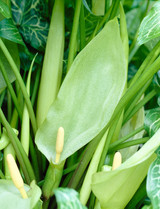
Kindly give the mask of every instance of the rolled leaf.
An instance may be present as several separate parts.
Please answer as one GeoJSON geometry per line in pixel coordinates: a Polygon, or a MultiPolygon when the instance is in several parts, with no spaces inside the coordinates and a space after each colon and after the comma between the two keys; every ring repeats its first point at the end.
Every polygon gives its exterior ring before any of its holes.
{"type": "Polygon", "coordinates": [[[72,65],[62,85],[56,100],[50,108],[46,119],[36,134],[36,143],[39,149],[46,157],[50,161],[54,161],[56,152],[55,150],[57,130],[62,126],[65,131],[65,136],[64,147],[60,161],[64,160],[86,144],[99,134],[99,133],[106,125],[109,121],[117,104],[120,99],[125,87],[126,77],[126,69],[125,58],[117,20],[115,19],[107,23],[107,24],[104,28],[78,55],[72,65]]]}
{"type": "Polygon", "coordinates": [[[116,170],[107,172],[100,172],[93,175],[92,182],[92,190],[100,202],[101,206],[102,209],[108,209],[112,208],[117,209],[121,209],[125,208],[125,207],[132,197],[138,188],[145,177],[147,173],[149,167],[151,163],[155,158],[155,154],[154,153],[160,144],[160,139],[159,141],[160,133],[160,128],[153,137],[137,152],[133,155],[120,166],[116,170]]]}

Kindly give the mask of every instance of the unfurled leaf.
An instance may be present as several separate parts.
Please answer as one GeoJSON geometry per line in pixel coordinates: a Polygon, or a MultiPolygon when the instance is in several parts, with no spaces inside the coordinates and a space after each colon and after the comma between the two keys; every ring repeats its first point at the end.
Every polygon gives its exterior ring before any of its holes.
{"type": "Polygon", "coordinates": [[[67,188],[59,188],[55,190],[55,194],[58,206],[58,209],[65,209],[63,208],[68,209],[86,209],[88,208],[84,206],[80,203],[79,196],[79,195],[75,190],[67,188]]]}
{"type": "Polygon", "coordinates": [[[17,28],[14,24],[12,20],[13,19],[2,19],[4,20],[0,21],[0,37],[2,37],[16,43],[24,45],[24,43],[20,34],[17,28]]]}
{"type": "MultiPolygon", "coordinates": [[[[4,42],[11,55],[15,62],[19,70],[20,66],[20,63],[18,51],[17,44],[12,42],[8,40],[4,40],[4,42]]],[[[0,50],[0,55],[1,61],[2,61],[6,71],[9,79],[11,81],[9,82],[13,82],[16,79],[11,67],[10,64],[9,64],[7,59],[3,53],[1,49],[0,50]]],[[[0,92],[6,87],[6,83],[1,72],[1,69],[0,71],[0,92]]]]}
{"type": "Polygon", "coordinates": [[[9,8],[7,4],[1,0],[0,3],[0,13],[6,18],[11,18],[11,14],[9,8]]]}
{"type": "Polygon", "coordinates": [[[148,169],[151,163],[155,158],[156,157],[154,153],[159,146],[160,144],[160,128],[153,137],[138,151],[127,160],[120,166],[116,169],[112,171],[104,172],[99,172],[93,175],[92,182],[92,190],[100,202],[101,206],[102,209],[114,208],[115,209],[124,209],[127,204],[131,199],[144,179],[147,174],[148,169]]]}
{"type": "Polygon", "coordinates": [[[122,43],[119,32],[119,26],[116,19],[109,22],[104,28],[79,54],[75,59],[61,87],[56,100],[50,108],[46,119],[38,131],[36,137],[36,143],[39,149],[46,157],[50,161],[54,161],[56,152],[55,148],[57,131],[60,126],[64,127],[65,135],[64,148],[61,157],[61,161],[64,160],[86,144],[99,134],[99,133],[109,121],[113,113],[115,108],[123,93],[125,87],[127,70],[126,69],[125,58],[123,50],[122,43]]]}
{"type": "Polygon", "coordinates": [[[35,205],[36,207],[39,201],[39,208],[35,208],[37,209],[41,209],[41,205],[42,205],[40,200],[41,192],[40,188],[38,186],[37,187],[33,181],[31,184],[31,189],[29,186],[25,185],[25,189],[27,192],[28,197],[29,198],[25,199],[22,198],[20,193],[11,180],[0,180],[0,208],[3,209],[9,209],[13,208],[20,209],[34,209],[35,205]]]}
{"type": "Polygon", "coordinates": [[[20,0],[22,1],[17,0],[13,0],[11,1],[12,5],[12,11],[14,23],[18,26],[19,30],[23,37],[26,42],[36,49],[41,50],[43,50],[45,47],[48,31],[49,24],[46,16],[47,12],[46,8],[46,4],[44,0],[37,0],[31,1],[33,0],[20,0]]]}
{"type": "Polygon", "coordinates": [[[147,16],[145,17],[141,23],[139,30],[138,41],[140,45],[145,43],[155,38],[160,36],[160,27],[159,23],[160,19],[160,2],[158,2],[154,4],[152,8],[149,12],[147,16]]]}
{"type": "Polygon", "coordinates": [[[160,207],[160,177],[159,173],[160,169],[160,148],[159,148],[156,153],[157,153],[157,157],[156,159],[151,165],[148,172],[147,179],[147,192],[148,196],[150,199],[152,203],[153,208],[155,209],[159,209],[160,207]]]}
{"type": "Polygon", "coordinates": [[[145,129],[148,133],[151,136],[155,134],[153,133],[157,133],[156,132],[160,127],[160,107],[156,108],[155,108],[147,111],[147,113],[145,117],[144,126],[145,124],[145,129]]]}

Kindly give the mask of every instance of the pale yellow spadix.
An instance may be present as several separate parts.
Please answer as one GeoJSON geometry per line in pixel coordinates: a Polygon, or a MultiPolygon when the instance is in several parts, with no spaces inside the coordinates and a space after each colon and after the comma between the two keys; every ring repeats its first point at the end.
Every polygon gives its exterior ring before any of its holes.
{"type": "Polygon", "coordinates": [[[56,156],[55,163],[57,163],[58,165],[60,158],[60,156],[63,150],[64,142],[64,131],[63,127],[60,127],[58,130],[57,134],[56,147],[56,156]]]}
{"type": "Polygon", "coordinates": [[[20,192],[23,199],[24,197],[24,199],[28,198],[27,194],[24,188],[24,183],[20,173],[17,165],[12,155],[10,154],[8,154],[7,157],[7,161],[8,165],[12,180],[14,184],[20,192]]]}
{"type": "Polygon", "coordinates": [[[120,152],[116,152],[114,156],[113,161],[112,170],[114,170],[119,167],[122,163],[122,157],[120,152]]]}

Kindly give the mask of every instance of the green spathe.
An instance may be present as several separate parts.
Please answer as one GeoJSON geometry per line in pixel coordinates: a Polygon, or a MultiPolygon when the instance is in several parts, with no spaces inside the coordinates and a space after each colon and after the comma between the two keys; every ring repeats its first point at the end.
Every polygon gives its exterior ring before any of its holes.
{"type": "Polygon", "coordinates": [[[41,191],[39,187],[33,181],[30,186],[30,187],[27,185],[25,185],[25,189],[27,192],[28,197],[29,198],[25,199],[22,198],[20,193],[11,180],[0,180],[0,208],[3,209],[11,209],[9,208],[24,209],[41,209],[41,200],[40,202],[41,191]]]}
{"type": "Polygon", "coordinates": [[[92,190],[100,202],[101,206],[102,209],[112,209],[110,208],[119,209],[123,209],[130,200],[147,174],[148,169],[151,163],[155,158],[155,154],[154,153],[160,144],[160,128],[153,137],[137,152],[131,157],[123,163],[120,167],[113,171],[105,172],[100,172],[93,175],[92,182],[92,190]]]}
{"type": "Polygon", "coordinates": [[[62,85],[56,100],[50,108],[46,119],[38,131],[36,137],[36,143],[39,149],[46,157],[50,161],[54,161],[56,152],[55,148],[57,131],[60,126],[64,127],[65,133],[65,137],[64,148],[60,160],[63,161],[94,138],[105,126],[109,121],[121,97],[125,87],[127,72],[124,53],[117,20],[115,19],[108,22],[102,31],[83,49],[75,59],[62,85]]]}

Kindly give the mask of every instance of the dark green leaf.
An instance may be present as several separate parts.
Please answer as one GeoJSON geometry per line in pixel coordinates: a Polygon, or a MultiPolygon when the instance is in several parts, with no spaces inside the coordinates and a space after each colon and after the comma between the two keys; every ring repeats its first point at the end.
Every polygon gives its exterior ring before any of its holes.
{"type": "Polygon", "coordinates": [[[0,37],[2,37],[16,43],[24,45],[24,43],[20,34],[17,28],[13,23],[12,19],[2,19],[4,20],[0,21],[0,37]]]}
{"type": "Polygon", "coordinates": [[[148,14],[143,20],[140,26],[138,38],[138,41],[140,45],[145,43],[151,40],[152,39],[160,36],[160,29],[159,25],[160,19],[160,2],[156,2],[148,14]]]}
{"type": "Polygon", "coordinates": [[[23,1],[16,0],[12,0],[12,9],[13,19],[16,25],[18,26],[19,30],[23,37],[25,41],[33,47],[38,50],[44,50],[47,38],[49,25],[46,17],[47,13],[46,4],[44,0],[21,0],[23,1]]]}
{"type": "Polygon", "coordinates": [[[57,131],[60,126],[64,127],[65,133],[65,138],[63,151],[61,155],[61,161],[62,161],[71,155],[90,141],[99,134],[102,129],[106,126],[112,115],[116,106],[122,95],[125,86],[127,73],[123,48],[120,36],[118,21],[115,19],[106,24],[106,25],[103,29],[78,55],[74,61],[61,87],[57,98],[51,107],[48,113],[47,118],[39,129],[36,136],[36,143],[41,152],[45,155],[48,160],[54,162],[55,156],[55,147],[57,131]]]}
{"type": "Polygon", "coordinates": [[[157,153],[157,157],[156,159],[151,165],[148,172],[147,181],[147,193],[149,198],[150,198],[152,205],[154,209],[159,209],[160,207],[160,177],[159,173],[160,169],[160,148],[159,148],[156,153],[157,153]]]}
{"type": "Polygon", "coordinates": [[[88,208],[84,206],[80,203],[79,196],[79,195],[75,190],[67,188],[59,188],[54,191],[55,193],[56,198],[58,206],[58,209],[64,209],[62,208],[69,209],[86,209],[88,208]]]}
{"type": "Polygon", "coordinates": [[[5,3],[1,0],[0,3],[0,12],[3,16],[7,18],[11,18],[11,14],[7,4],[5,3]]]}
{"type": "Polygon", "coordinates": [[[148,133],[151,136],[155,134],[153,133],[157,133],[156,132],[160,127],[160,107],[156,108],[155,108],[147,111],[147,113],[145,117],[144,126],[145,124],[145,129],[148,133]]]}

